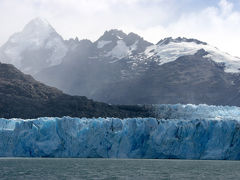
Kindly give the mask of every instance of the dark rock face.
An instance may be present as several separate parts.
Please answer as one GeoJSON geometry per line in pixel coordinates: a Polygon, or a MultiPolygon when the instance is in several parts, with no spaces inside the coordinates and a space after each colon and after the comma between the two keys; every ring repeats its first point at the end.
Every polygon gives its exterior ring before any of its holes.
{"type": "Polygon", "coordinates": [[[26,75],[22,73],[12,65],[6,64],[0,64],[0,117],[9,118],[25,118],[48,117],[52,116],[57,117],[67,116],[78,117],[118,117],[122,118],[127,117],[146,117],[151,116],[148,108],[143,106],[113,106],[103,103],[93,101],[81,96],[70,96],[63,93],[57,89],[45,85],[39,82],[34,80],[30,75],[26,75]]]}

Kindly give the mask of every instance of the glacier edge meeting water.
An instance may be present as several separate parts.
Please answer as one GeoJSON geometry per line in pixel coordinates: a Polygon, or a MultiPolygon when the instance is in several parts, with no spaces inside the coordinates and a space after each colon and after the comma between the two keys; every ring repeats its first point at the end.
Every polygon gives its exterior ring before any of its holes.
{"type": "Polygon", "coordinates": [[[47,117],[26,120],[18,119],[0,119],[0,157],[69,157],[92,158],[160,158],[183,159],[219,159],[240,160],[240,107],[196,105],[179,105],[156,105],[155,110],[156,118],[130,118],[126,119],[110,118],[94,118],[90,119],[65,117],[61,118],[47,117]]]}

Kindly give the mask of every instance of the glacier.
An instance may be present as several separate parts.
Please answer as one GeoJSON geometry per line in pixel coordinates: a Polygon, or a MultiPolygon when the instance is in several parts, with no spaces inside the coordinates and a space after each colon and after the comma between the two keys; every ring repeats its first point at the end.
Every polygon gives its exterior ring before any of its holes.
{"type": "Polygon", "coordinates": [[[209,58],[215,62],[220,64],[224,64],[225,66],[224,72],[229,73],[239,73],[240,71],[240,66],[239,61],[240,63],[240,58],[232,56],[225,52],[220,51],[219,49],[213,46],[206,44],[199,43],[193,42],[171,42],[167,44],[160,44],[148,46],[144,53],[144,54],[147,59],[152,58],[150,59],[155,58],[159,65],[162,65],[166,63],[172,62],[178,59],[179,57],[189,55],[193,55],[199,51],[199,50],[204,49],[204,50],[209,53],[203,57],[205,58],[209,58]]]}
{"type": "Polygon", "coordinates": [[[130,118],[126,119],[110,118],[91,118],[93,119],[65,117],[60,118],[54,117],[44,117],[36,119],[8,119],[0,118],[0,157],[68,157],[91,158],[151,158],[190,159],[219,159],[240,160],[240,107],[217,106],[197,105],[178,105],[154,105],[155,118],[130,118]]]}

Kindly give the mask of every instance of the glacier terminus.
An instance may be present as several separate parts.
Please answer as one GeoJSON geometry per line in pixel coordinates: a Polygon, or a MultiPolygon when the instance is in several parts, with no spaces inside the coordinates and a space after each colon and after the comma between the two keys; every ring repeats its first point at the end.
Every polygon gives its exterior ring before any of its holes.
{"type": "Polygon", "coordinates": [[[80,118],[64,117],[60,118],[50,117],[44,117],[36,119],[0,119],[0,157],[69,157],[92,158],[151,158],[190,159],[219,159],[240,160],[240,107],[220,106],[194,105],[154,105],[156,117],[152,118],[130,118],[126,119],[110,118],[80,118]]]}

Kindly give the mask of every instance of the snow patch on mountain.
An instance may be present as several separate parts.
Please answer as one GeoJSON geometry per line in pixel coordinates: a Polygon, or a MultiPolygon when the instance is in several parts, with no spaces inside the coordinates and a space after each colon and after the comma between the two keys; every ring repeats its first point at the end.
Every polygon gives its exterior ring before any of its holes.
{"type": "Polygon", "coordinates": [[[131,52],[137,49],[139,41],[137,40],[135,43],[130,46],[130,50],[131,52]]]}
{"type": "Polygon", "coordinates": [[[118,40],[117,43],[117,45],[110,51],[105,55],[108,56],[109,56],[113,58],[120,59],[127,57],[129,57],[133,52],[134,51],[137,49],[138,45],[138,41],[134,42],[132,45],[128,46],[126,44],[123,40],[118,40]]]}
{"type": "Polygon", "coordinates": [[[114,58],[120,59],[125,57],[129,54],[130,50],[129,48],[123,40],[119,40],[118,39],[117,44],[110,52],[108,52],[106,56],[110,56],[114,58]]]}
{"type": "Polygon", "coordinates": [[[98,42],[97,47],[97,48],[101,49],[102,48],[106,45],[112,42],[113,41],[106,41],[102,40],[98,42]]]}
{"type": "Polygon", "coordinates": [[[194,55],[196,53],[201,49],[203,49],[208,52],[208,55],[204,56],[206,58],[210,58],[214,61],[218,63],[223,63],[225,66],[225,72],[230,73],[239,73],[240,65],[240,58],[234,57],[226,53],[222,52],[218,49],[209,45],[205,44],[198,44],[194,42],[170,42],[166,44],[164,44],[154,45],[150,46],[146,49],[144,55],[145,53],[146,58],[155,58],[155,59],[159,64],[160,65],[174,61],[178,58],[182,56],[190,55],[194,55]]]}
{"type": "Polygon", "coordinates": [[[206,51],[210,53],[204,57],[209,58],[210,58],[216,62],[219,63],[224,63],[225,67],[225,72],[230,73],[239,73],[240,71],[240,58],[232,56],[230,54],[223,52],[218,49],[214,47],[208,46],[210,47],[206,48],[206,51]]]}

